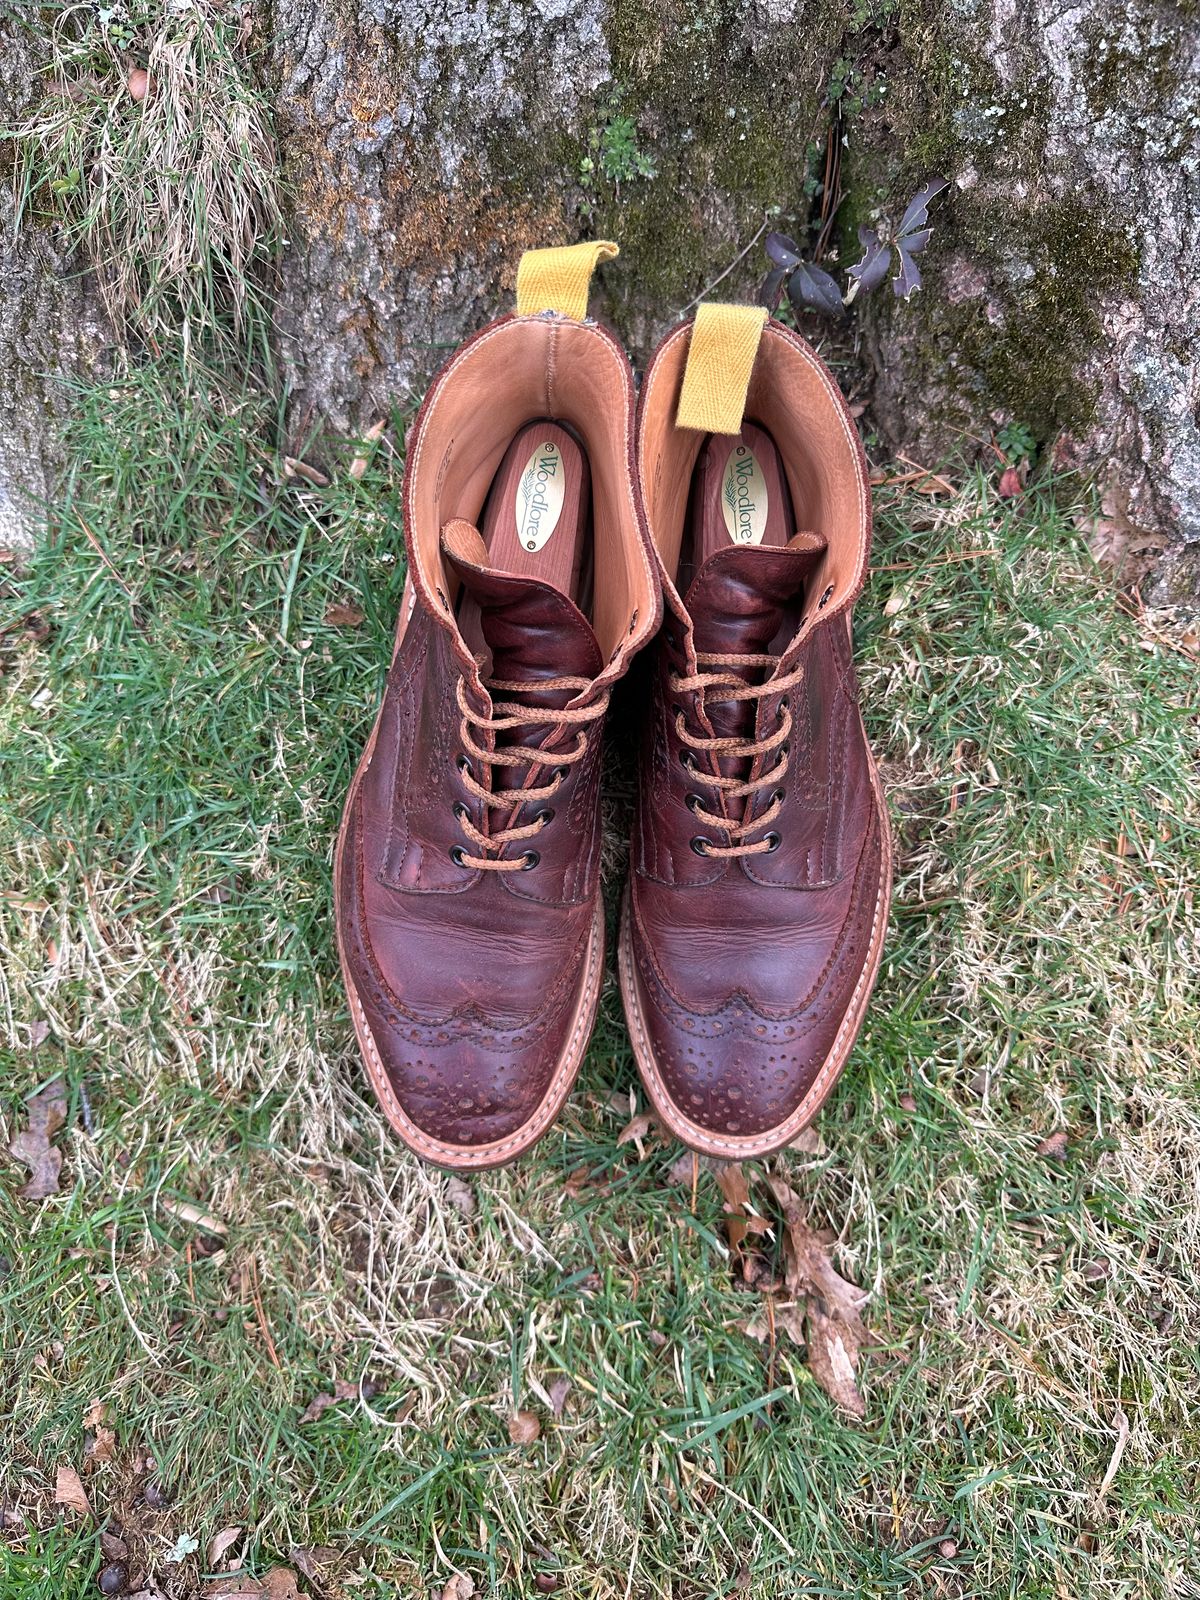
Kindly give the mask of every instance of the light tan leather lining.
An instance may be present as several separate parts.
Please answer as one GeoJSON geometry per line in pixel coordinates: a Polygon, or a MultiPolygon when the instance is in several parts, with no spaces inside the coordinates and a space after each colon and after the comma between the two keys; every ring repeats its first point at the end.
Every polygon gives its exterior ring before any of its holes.
{"type": "MultiPolygon", "coordinates": [[[[749,388],[745,416],[770,431],[783,456],[797,526],[823,534],[828,542],[826,554],[814,576],[812,591],[817,601],[832,587],[823,616],[831,616],[852,600],[865,574],[870,528],[870,501],[864,464],[851,421],[838,388],[804,342],[774,322],[764,329],[749,388]]],[[[684,325],[659,347],[646,382],[639,443],[639,464],[651,535],[671,586],[677,574],[692,472],[705,435],[674,424],[687,356],[691,325],[684,325]]],[[[810,626],[818,614],[813,607],[807,620],[810,626]]]]}
{"type": "Polygon", "coordinates": [[[626,359],[612,340],[596,326],[542,316],[507,319],[465,347],[434,383],[408,462],[410,477],[406,499],[418,582],[429,602],[451,606],[455,593],[439,552],[442,526],[455,518],[478,524],[487,491],[512,438],[524,424],[544,417],[573,427],[587,450],[593,485],[595,587],[593,627],[606,660],[615,665],[643,641],[657,618],[657,584],[640,531],[629,463],[633,384],[626,359]]]}

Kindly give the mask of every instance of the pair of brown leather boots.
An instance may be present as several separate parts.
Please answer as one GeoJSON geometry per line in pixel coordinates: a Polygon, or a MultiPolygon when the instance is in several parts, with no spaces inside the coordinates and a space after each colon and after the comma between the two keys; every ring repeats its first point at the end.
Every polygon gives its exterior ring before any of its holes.
{"type": "Polygon", "coordinates": [[[571,1089],[590,1037],[604,975],[600,800],[602,731],[610,694],[638,651],[653,641],[652,686],[643,714],[640,791],[619,948],[620,983],[636,1058],[656,1114],[688,1146],[725,1160],[759,1156],[792,1142],[818,1111],[853,1046],[879,963],[891,891],[888,814],[860,716],[851,649],[851,608],[866,575],[871,516],[866,464],[837,384],[803,339],[754,308],[706,306],[662,340],[636,399],[631,365],[613,335],[586,316],[591,271],[617,248],[596,244],[526,253],[518,271],[517,309],[463,344],[434,379],[409,439],[404,500],[408,580],[383,702],[347,799],[334,868],[339,948],[352,1016],[371,1080],[392,1126],[419,1156],[446,1167],[484,1169],[519,1157],[550,1127],[571,1089]]]}

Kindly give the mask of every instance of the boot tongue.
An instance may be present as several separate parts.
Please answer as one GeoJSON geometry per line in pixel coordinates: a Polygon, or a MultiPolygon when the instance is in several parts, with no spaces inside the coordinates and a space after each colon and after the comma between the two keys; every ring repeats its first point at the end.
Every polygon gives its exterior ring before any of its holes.
{"type": "Polygon", "coordinates": [[[447,524],[442,535],[442,550],[479,612],[479,627],[492,661],[484,676],[523,684],[520,697],[525,703],[558,707],[567,703],[577,691],[539,690],[540,681],[565,676],[593,679],[602,671],[604,661],[591,627],[576,605],[557,589],[534,577],[520,576],[491,567],[481,537],[471,525],[458,521],[447,524]]]}
{"type": "MultiPolygon", "coordinates": [[[[453,521],[442,530],[442,552],[461,582],[467,599],[475,603],[477,616],[462,615],[459,622],[469,648],[480,637],[491,659],[484,667],[485,679],[521,684],[520,690],[496,690],[494,699],[535,707],[563,709],[580,691],[541,687],[545,681],[569,676],[591,681],[601,673],[605,662],[591,627],[577,606],[563,593],[538,579],[505,572],[488,565],[488,552],[476,528],[463,521],[453,521]]],[[[547,731],[545,726],[532,724],[503,736],[510,742],[537,746],[547,731]]],[[[518,767],[495,767],[493,780],[499,788],[520,787],[524,775],[518,767]]]]}
{"type": "Polygon", "coordinates": [[[813,533],[797,533],[785,547],[728,545],[706,558],[683,600],[693,624],[695,649],[700,653],[749,654],[765,652],[781,628],[788,608],[800,597],[806,582],[826,549],[826,539],[813,533]]]}
{"type": "MultiPolygon", "coordinates": [[[[687,591],[684,603],[693,624],[694,646],[698,654],[765,654],[783,626],[789,610],[794,609],[809,578],[824,553],[827,541],[815,533],[798,533],[783,547],[728,545],[707,557],[687,591]]],[[[705,708],[716,737],[751,738],[756,725],[757,700],[723,701],[715,692],[705,697],[705,708]]],[[[718,767],[727,777],[746,778],[746,761],[722,756],[718,767]]],[[[763,667],[725,668],[749,682],[761,683],[765,675],[763,667]]]]}

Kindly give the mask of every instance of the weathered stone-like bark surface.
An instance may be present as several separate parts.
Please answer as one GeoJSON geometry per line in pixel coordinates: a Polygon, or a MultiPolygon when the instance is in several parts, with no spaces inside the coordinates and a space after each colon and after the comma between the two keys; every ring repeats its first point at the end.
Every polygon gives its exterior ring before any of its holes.
{"type": "Polygon", "coordinates": [[[791,202],[802,174],[804,142],[819,126],[833,32],[814,50],[810,10],[795,3],[638,6],[601,0],[511,0],[475,4],[371,0],[330,8],[320,0],[276,0],[275,65],[279,75],[279,133],[297,210],[294,245],[285,266],[281,316],[287,352],[300,392],[339,424],[379,409],[436,365],[440,352],[502,306],[523,248],[587,235],[616,237],[623,260],[605,273],[596,309],[614,320],[638,350],[733,259],[762,222],[765,206],[791,202]],[[653,158],[655,175],[614,182],[598,171],[585,183],[581,167],[605,129],[622,114],[634,118],[636,150],[653,158]]]}
{"type": "MultiPolygon", "coordinates": [[[[877,382],[874,418],[885,436],[936,456],[1013,419],[1068,459],[1101,472],[1109,514],[1102,534],[1118,553],[1166,544],[1158,592],[1195,592],[1200,530],[1198,131],[1200,127],[1200,28],[1191,7],[1054,5],[1045,0],[963,0],[953,8],[888,0],[849,13],[797,0],[641,8],[619,3],[436,6],[372,0],[331,12],[316,0],[279,0],[280,134],[298,197],[296,239],[286,267],[283,303],[290,361],[301,393],[341,424],[375,411],[427,373],[441,349],[493,311],[523,246],[591,231],[616,236],[626,253],[605,275],[606,312],[639,352],[736,256],[771,206],[802,214],[807,143],[824,128],[823,98],[834,75],[845,78],[841,262],[855,258],[857,225],[897,202],[933,170],[953,180],[939,211],[922,294],[901,306],[884,290],[862,313],[877,382]],[[635,119],[638,147],[653,157],[656,176],[580,186],[580,165],[616,108],[635,119]]],[[[722,285],[745,294],[764,270],[758,249],[722,285]]]]}
{"type": "Polygon", "coordinates": [[[993,411],[1026,422],[1044,441],[1060,436],[1060,457],[1099,471],[1106,507],[1096,546],[1135,576],[1140,553],[1166,547],[1151,588],[1161,600],[1196,596],[1200,583],[1200,15],[1192,5],[1063,3],[1059,0],[962,0],[934,25],[908,27],[885,128],[869,130],[867,163],[883,171],[887,146],[943,170],[955,183],[929,256],[928,293],[869,322],[877,371],[876,412],[886,434],[935,453],[965,432],[986,432],[993,411]]]}
{"type": "MultiPolygon", "coordinates": [[[[27,543],[40,517],[40,506],[52,495],[55,470],[60,459],[61,427],[69,409],[69,398],[58,376],[96,369],[101,358],[105,328],[78,264],[67,257],[53,227],[15,225],[17,206],[11,152],[0,153],[0,547],[27,543]]],[[[0,127],[13,125],[35,97],[35,51],[29,31],[0,14],[0,127]]]]}
{"type": "MultiPolygon", "coordinates": [[[[624,255],[604,270],[597,305],[638,355],[733,263],[717,294],[752,293],[765,267],[760,244],[738,259],[768,215],[802,238],[834,98],[840,106],[842,204],[834,240],[843,268],[857,256],[856,228],[898,208],[921,180],[940,170],[952,183],[937,207],[922,294],[900,305],[885,288],[856,312],[875,383],[872,420],[884,436],[935,457],[1018,421],[1064,458],[1102,475],[1108,512],[1101,535],[1117,553],[1164,545],[1155,591],[1162,598],[1200,591],[1200,315],[1200,19],[1193,5],[1139,0],[1122,7],[1044,0],[861,0],[668,0],[656,7],[606,0],[258,0],[246,58],[270,95],[293,212],[279,279],[280,348],[299,414],[353,428],[416,394],[444,351],[506,304],[522,248],[589,235],[616,237],[624,255]]],[[[36,477],[55,418],[34,370],[89,361],[95,321],[44,233],[19,241],[8,269],[16,289],[0,319],[0,481],[36,477]]],[[[26,92],[28,55],[7,45],[0,71],[11,96],[26,92]]]]}

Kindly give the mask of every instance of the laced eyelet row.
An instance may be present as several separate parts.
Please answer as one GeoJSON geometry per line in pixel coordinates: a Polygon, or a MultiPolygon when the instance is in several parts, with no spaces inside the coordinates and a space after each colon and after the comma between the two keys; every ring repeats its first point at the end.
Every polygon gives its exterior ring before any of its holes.
{"type": "MultiPolygon", "coordinates": [[[[542,858],[536,849],[526,848],[516,857],[503,854],[505,847],[528,839],[554,822],[555,808],[539,803],[556,794],[590,746],[590,725],[604,716],[608,701],[607,691],[587,705],[559,709],[525,705],[516,701],[493,700],[488,715],[471,707],[462,678],[455,687],[461,716],[460,737],[464,749],[455,762],[465,788],[481,803],[484,827],[477,826],[467,805],[458,800],[452,812],[476,853],[457,843],[449,848],[450,859],[457,867],[470,870],[509,872],[534,870],[542,858]],[[476,778],[476,763],[489,780],[494,767],[526,769],[526,778],[549,770],[549,782],[512,788],[497,788],[476,778]],[[514,815],[527,804],[538,806],[529,822],[489,831],[488,820],[490,810],[506,810],[514,815]],[[496,736],[525,727],[548,727],[546,746],[502,743],[496,736]],[[553,741],[573,731],[574,747],[562,750],[553,741]],[[473,728],[485,735],[485,743],[476,740],[473,728]]],[[[537,689],[581,692],[591,687],[591,680],[566,676],[538,682],[537,689]]],[[[531,688],[528,683],[493,680],[483,685],[489,694],[519,694],[531,688]]]]}
{"type": "MultiPolygon", "coordinates": [[[[779,814],[787,793],[779,781],[787,772],[790,749],[791,713],[786,698],[782,698],[776,730],[764,737],[746,736],[706,737],[690,732],[685,707],[677,701],[670,705],[676,734],[684,747],[679,752],[681,765],[697,786],[715,789],[721,810],[707,808],[702,795],[692,788],[684,797],[685,807],[706,826],[726,836],[723,844],[706,834],[696,834],[689,845],[698,856],[725,859],[775,852],[783,841],[779,832],[769,826],[779,814]],[[721,772],[721,759],[750,763],[770,758],[771,764],[744,780],[721,772]],[[772,785],[768,801],[758,816],[747,816],[758,793],[772,785]],[[765,827],[770,830],[755,840],[746,837],[765,827]],[[697,752],[708,756],[708,767],[698,763],[697,752]],[[747,803],[739,809],[731,804],[739,799],[747,803]]],[[[672,695],[693,694],[701,715],[708,701],[746,701],[787,694],[804,676],[800,665],[779,673],[779,659],[769,654],[700,654],[696,658],[696,672],[689,677],[672,671],[669,678],[672,695]],[[763,672],[762,681],[755,683],[740,675],[748,669],[763,672]]]]}

